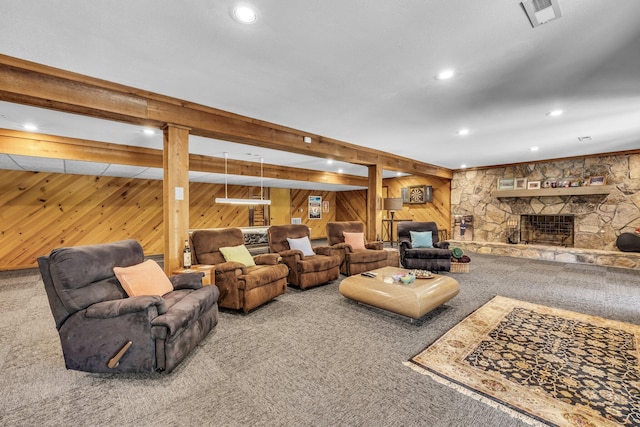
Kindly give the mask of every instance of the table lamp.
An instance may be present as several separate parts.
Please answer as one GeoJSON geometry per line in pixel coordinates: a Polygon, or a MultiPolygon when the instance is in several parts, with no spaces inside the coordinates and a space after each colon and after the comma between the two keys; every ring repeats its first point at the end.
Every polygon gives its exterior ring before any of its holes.
{"type": "Polygon", "coordinates": [[[394,243],[393,234],[393,229],[394,215],[396,210],[402,210],[403,206],[403,202],[401,198],[383,198],[383,206],[384,210],[388,210],[391,216],[390,231],[389,233],[391,242],[391,246],[393,247],[393,241],[394,243]]]}

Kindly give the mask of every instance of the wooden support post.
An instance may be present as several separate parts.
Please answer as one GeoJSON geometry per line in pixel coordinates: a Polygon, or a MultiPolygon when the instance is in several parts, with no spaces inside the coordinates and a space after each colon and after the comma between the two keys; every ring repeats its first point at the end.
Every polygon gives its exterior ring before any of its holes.
{"type": "Polygon", "coordinates": [[[382,165],[377,164],[368,167],[368,181],[367,204],[367,220],[366,233],[368,242],[369,241],[381,240],[382,200],[382,173],[383,169],[382,165]]]}
{"type": "Polygon", "coordinates": [[[189,182],[188,178],[189,168],[189,152],[188,147],[189,129],[174,125],[167,125],[164,129],[164,139],[163,162],[164,173],[163,188],[164,257],[164,271],[168,276],[173,271],[182,267],[182,253],[184,242],[188,237],[189,223],[189,182]]]}

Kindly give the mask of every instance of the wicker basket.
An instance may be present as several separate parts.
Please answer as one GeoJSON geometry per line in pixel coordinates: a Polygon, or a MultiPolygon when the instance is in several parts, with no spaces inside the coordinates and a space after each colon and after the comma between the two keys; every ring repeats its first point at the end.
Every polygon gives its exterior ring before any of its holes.
{"type": "Polygon", "coordinates": [[[465,263],[453,262],[451,263],[450,272],[453,273],[469,273],[469,264],[471,263],[465,263]]]}

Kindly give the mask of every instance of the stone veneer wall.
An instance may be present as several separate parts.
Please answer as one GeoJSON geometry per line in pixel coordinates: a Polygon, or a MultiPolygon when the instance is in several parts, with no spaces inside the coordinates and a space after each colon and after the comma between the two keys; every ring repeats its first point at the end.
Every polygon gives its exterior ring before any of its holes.
{"type": "Polygon", "coordinates": [[[451,187],[452,220],[454,215],[474,215],[473,241],[506,243],[507,220],[517,220],[519,228],[520,214],[573,214],[575,219],[574,248],[616,251],[615,240],[621,232],[632,232],[640,226],[640,154],[633,153],[513,165],[502,167],[454,172],[451,187]],[[606,175],[606,184],[613,186],[610,194],[603,195],[517,198],[494,198],[490,194],[496,190],[498,178],[523,177],[530,181],[545,181],[550,179],[585,178],[606,175]]]}

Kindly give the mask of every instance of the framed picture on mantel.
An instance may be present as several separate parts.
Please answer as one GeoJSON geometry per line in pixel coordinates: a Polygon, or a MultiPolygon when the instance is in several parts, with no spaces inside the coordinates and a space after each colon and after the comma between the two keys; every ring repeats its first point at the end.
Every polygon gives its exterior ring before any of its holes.
{"type": "Polygon", "coordinates": [[[514,178],[499,178],[498,181],[497,186],[498,190],[513,190],[514,188],[514,178]]]}

